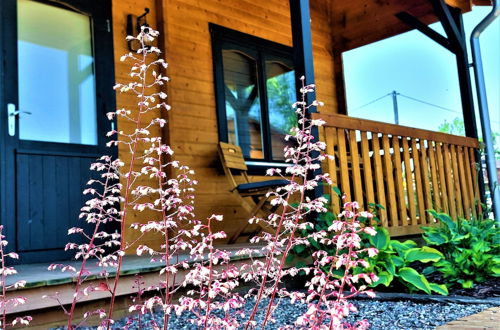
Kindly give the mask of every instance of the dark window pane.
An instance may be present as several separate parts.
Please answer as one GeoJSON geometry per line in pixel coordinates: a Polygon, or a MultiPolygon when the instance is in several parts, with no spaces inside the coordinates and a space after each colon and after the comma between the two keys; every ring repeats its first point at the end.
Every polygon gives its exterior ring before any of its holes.
{"type": "Polygon", "coordinates": [[[297,125],[297,116],[295,112],[292,108],[292,104],[296,101],[295,86],[295,74],[293,68],[277,61],[266,61],[266,84],[268,103],[271,139],[272,157],[275,160],[284,160],[283,149],[285,146],[284,136],[289,133],[291,128],[297,125]]]}
{"type": "Polygon", "coordinates": [[[255,59],[242,52],[234,50],[223,50],[224,83],[226,103],[226,112],[229,143],[237,144],[241,147],[245,158],[260,159],[264,158],[261,128],[261,117],[260,102],[257,84],[257,63],[255,59]]]}

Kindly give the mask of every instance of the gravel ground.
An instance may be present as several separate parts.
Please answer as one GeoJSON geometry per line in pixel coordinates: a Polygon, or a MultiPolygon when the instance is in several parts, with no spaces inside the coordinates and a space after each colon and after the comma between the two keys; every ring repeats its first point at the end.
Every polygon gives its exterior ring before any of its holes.
{"type": "MultiPolygon", "coordinates": [[[[492,306],[485,304],[466,304],[444,303],[419,303],[408,301],[388,301],[366,300],[358,300],[353,303],[359,308],[359,313],[350,315],[348,319],[351,323],[357,320],[368,319],[371,325],[370,329],[434,329],[438,326],[449,322],[481,311],[492,306]]],[[[284,299],[275,313],[276,323],[265,328],[267,329],[277,329],[282,326],[287,325],[292,325],[296,318],[305,312],[305,306],[298,304],[293,305],[284,299]]],[[[169,329],[198,329],[188,321],[189,316],[185,313],[180,317],[173,316],[170,321],[169,329]]],[[[162,315],[158,313],[154,315],[147,315],[143,316],[143,329],[151,328],[144,325],[153,317],[162,325],[162,315]]],[[[116,322],[114,329],[123,329],[128,319],[123,319],[116,322]]],[[[264,315],[258,315],[257,321],[258,323],[264,315]]],[[[137,325],[133,325],[128,329],[137,329],[137,325]]],[[[254,305],[248,304],[248,310],[254,305]]],[[[79,328],[81,329],[94,329],[96,328],[79,328]]]]}

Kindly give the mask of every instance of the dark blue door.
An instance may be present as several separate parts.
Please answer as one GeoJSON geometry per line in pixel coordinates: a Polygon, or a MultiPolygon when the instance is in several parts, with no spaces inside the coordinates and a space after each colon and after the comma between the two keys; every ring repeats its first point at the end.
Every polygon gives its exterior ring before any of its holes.
{"type": "Polygon", "coordinates": [[[5,0],[1,3],[2,17],[3,79],[0,83],[2,88],[1,128],[2,145],[1,192],[1,221],[4,225],[11,248],[20,254],[22,263],[71,258],[72,253],[64,253],[64,246],[71,238],[66,235],[70,227],[82,225],[79,220],[80,209],[85,201],[82,192],[91,176],[89,166],[98,157],[111,151],[105,147],[105,132],[111,127],[104,114],[114,109],[112,44],[109,1],[96,0],[78,1],[63,1],[5,0]]]}

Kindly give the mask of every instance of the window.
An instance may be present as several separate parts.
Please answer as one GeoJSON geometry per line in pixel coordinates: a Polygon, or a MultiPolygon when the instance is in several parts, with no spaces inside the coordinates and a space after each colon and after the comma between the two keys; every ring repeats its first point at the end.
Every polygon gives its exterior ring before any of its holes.
{"type": "Polygon", "coordinates": [[[66,9],[32,1],[18,0],[18,66],[19,108],[31,113],[19,116],[19,136],[21,140],[97,145],[97,130],[94,62],[92,46],[92,31],[91,20],[89,16],[66,9]]]}
{"type": "Polygon", "coordinates": [[[284,137],[297,123],[297,117],[291,106],[296,101],[295,77],[291,48],[211,24],[214,65],[219,137],[221,141],[232,143],[241,146],[245,158],[253,165],[263,165],[269,162],[280,162],[284,161],[283,150],[285,144],[284,137]]]}

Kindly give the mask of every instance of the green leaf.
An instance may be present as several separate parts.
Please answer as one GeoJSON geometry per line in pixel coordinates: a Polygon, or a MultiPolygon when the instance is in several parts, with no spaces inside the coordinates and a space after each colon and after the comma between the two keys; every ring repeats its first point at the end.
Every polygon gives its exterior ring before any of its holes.
{"type": "Polygon", "coordinates": [[[422,274],[425,276],[429,275],[435,272],[436,270],[437,269],[433,266],[428,266],[422,270],[422,274]]]}
{"type": "Polygon", "coordinates": [[[497,277],[500,276],[500,261],[499,263],[500,258],[493,258],[491,261],[491,266],[490,264],[489,270],[493,276],[497,277]]]}
{"type": "Polygon", "coordinates": [[[382,227],[377,227],[379,228],[376,228],[377,233],[375,236],[371,236],[370,235],[369,240],[372,246],[376,248],[380,251],[386,250],[388,248],[390,240],[390,236],[388,230],[382,227]]]}
{"type": "Polygon", "coordinates": [[[308,239],[309,242],[315,249],[320,250],[321,248],[318,242],[315,240],[311,238],[308,239]]]}
{"type": "Polygon", "coordinates": [[[383,271],[377,274],[378,278],[378,280],[370,285],[371,287],[375,287],[379,285],[383,285],[387,287],[390,285],[393,280],[394,276],[387,272],[383,271]]]}
{"type": "Polygon", "coordinates": [[[391,258],[393,262],[396,267],[400,267],[404,266],[405,262],[404,259],[398,256],[392,256],[391,258]]]}
{"type": "Polygon", "coordinates": [[[295,266],[297,268],[303,268],[307,266],[303,261],[299,261],[295,266]]]}
{"type": "Polygon", "coordinates": [[[405,253],[405,258],[407,262],[419,261],[424,263],[431,262],[436,262],[443,258],[443,254],[439,251],[435,249],[430,247],[425,246],[420,248],[414,248],[408,249],[405,253]]]}
{"type": "Polygon", "coordinates": [[[404,242],[400,242],[396,240],[391,240],[390,242],[390,246],[402,257],[404,257],[404,254],[408,249],[417,247],[417,245],[414,241],[408,240],[404,242]]]}
{"type": "Polygon", "coordinates": [[[293,247],[294,252],[298,253],[299,254],[305,250],[306,248],[306,246],[302,244],[301,245],[297,245],[293,247]]]}
{"type": "Polygon", "coordinates": [[[337,186],[333,186],[332,189],[334,193],[338,196],[342,196],[342,192],[341,191],[337,186]]]}
{"type": "Polygon", "coordinates": [[[398,276],[415,287],[429,294],[431,293],[431,288],[427,280],[424,276],[420,274],[414,269],[410,267],[404,267],[399,270],[398,276]]]}
{"type": "Polygon", "coordinates": [[[390,255],[389,255],[387,259],[384,260],[384,266],[385,268],[390,274],[395,275],[396,273],[396,267],[393,258],[397,258],[396,256],[390,255]]]}
{"type": "Polygon", "coordinates": [[[460,280],[457,282],[461,283],[461,284],[464,289],[468,289],[473,287],[474,286],[474,282],[471,280],[460,280]]]}
{"type": "Polygon", "coordinates": [[[448,214],[444,213],[437,213],[437,217],[436,217],[439,221],[447,226],[451,231],[455,231],[457,228],[457,223],[454,221],[452,219],[448,214]]]}
{"type": "Polygon", "coordinates": [[[433,231],[429,230],[428,232],[426,228],[428,228],[435,229],[431,227],[421,227],[424,231],[423,237],[426,242],[431,245],[441,245],[448,242],[448,237],[444,234],[438,231],[439,230],[433,231]]]}
{"type": "Polygon", "coordinates": [[[448,291],[447,287],[443,284],[429,283],[429,285],[432,291],[442,295],[448,295],[448,291]]]}

